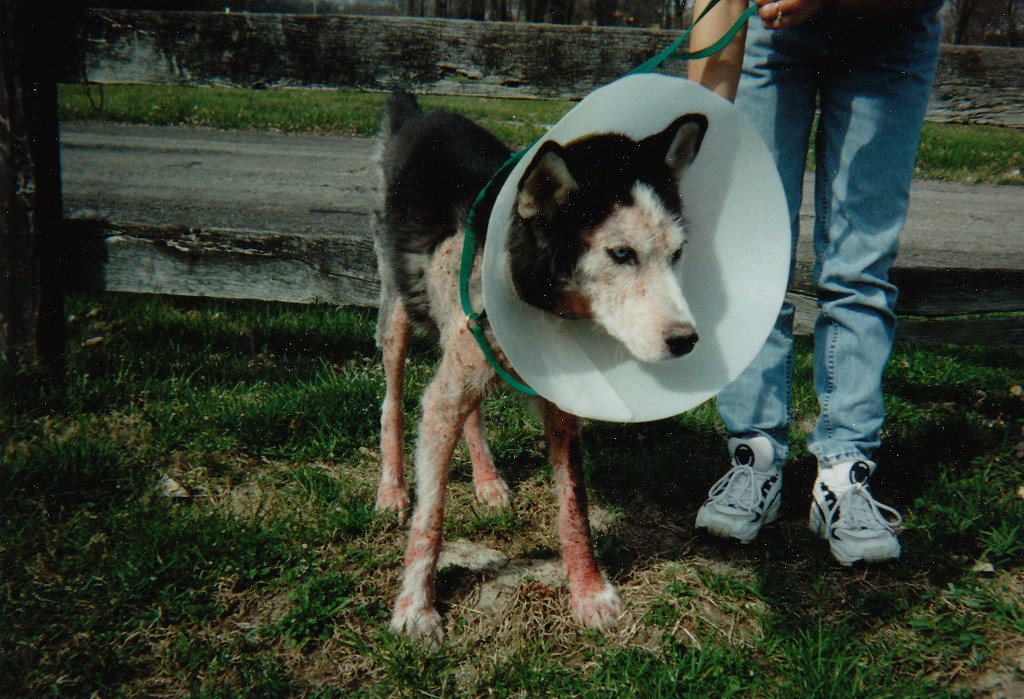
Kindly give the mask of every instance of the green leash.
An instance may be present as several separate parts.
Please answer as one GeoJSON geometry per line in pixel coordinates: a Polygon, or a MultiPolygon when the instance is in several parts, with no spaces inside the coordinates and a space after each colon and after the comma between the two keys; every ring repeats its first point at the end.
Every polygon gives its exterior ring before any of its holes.
{"type": "Polygon", "coordinates": [[[490,179],[477,196],[467,216],[464,231],[464,241],[460,264],[460,296],[462,309],[466,316],[466,323],[484,355],[500,377],[513,388],[527,395],[536,396],[537,392],[508,373],[497,360],[487,339],[483,325],[483,321],[486,316],[486,311],[482,310],[478,313],[473,310],[469,292],[469,282],[475,256],[477,217],[479,205],[496,185],[503,183],[505,178],[511,170],[527,152],[527,148],[513,154],[490,179]]]}
{"type": "MultiPolygon", "coordinates": [[[[474,312],[469,293],[469,282],[475,256],[477,223],[479,206],[495,189],[503,183],[508,174],[532,146],[532,145],[512,154],[490,179],[474,200],[467,217],[464,230],[464,242],[461,256],[459,288],[462,309],[466,316],[466,323],[485,357],[495,370],[499,377],[516,390],[527,395],[536,396],[537,392],[511,375],[498,361],[488,340],[483,325],[487,311],[474,312]]],[[[712,0],[705,9],[674,42],[660,53],[630,71],[627,75],[651,73],[669,59],[693,60],[708,57],[717,53],[729,44],[759,7],[751,5],[719,40],[707,48],[692,52],[678,53],[679,49],[688,38],[696,25],[717,5],[720,0],[712,0]]]]}
{"type": "Polygon", "coordinates": [[[677,40],[660,53],[632,70],[627,75],[653,72],[667,60],[694,60],[708,57],[713,55],[725,48],[745,25],[750,17],[758,11],[758,6],[750,5],[719,40],[710,46],[694,52],[676,53],[687,39],[696,25],[717,5],[720,0],[712,0],[704,10],[680,36],[677,40]]]}

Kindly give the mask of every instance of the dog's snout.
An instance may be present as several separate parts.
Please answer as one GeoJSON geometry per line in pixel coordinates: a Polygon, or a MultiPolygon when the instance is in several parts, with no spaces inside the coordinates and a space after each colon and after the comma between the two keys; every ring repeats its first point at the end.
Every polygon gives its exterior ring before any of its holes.
{"type": "Polygon", "coordinates": [[[699,336],[695,328],[691,325],[687,324],[674,329],[672,333],[665,340],[666,345],[673,356],[678,357],[685,355],[692,351],[698,340],[699,336]]]}

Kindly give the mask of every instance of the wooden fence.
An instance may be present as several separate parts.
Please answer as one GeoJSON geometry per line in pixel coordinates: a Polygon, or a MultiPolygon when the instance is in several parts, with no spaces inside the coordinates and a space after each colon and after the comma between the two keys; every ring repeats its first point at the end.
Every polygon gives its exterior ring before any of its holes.
{"type": "MultiPolygon", "coordinates": [[[[629,70],[670,43],[675,35],[665,31],[396,18],[330,17],[140,12],[89,10],[73,16],[42,0],[0,0],[0,191],[6,213],[0,222],[0,341],[3,354],[58,363],[63,345],[61,295],[70,290],[105,290],[341,304],[374,305],[377,297],[377,278],[371,244],[365,229],[329,236],[302,236],[268,232],[188,229],[169,221],[166,226],[62,219],[55,91],[56,81],[271,87],[340,87],[381,90],[402,86],[433,93],[575,99],[629,70]]],[[[1024,311],[1024,271],[1002,270],[897,268],[902,335],[958,342],[1024,343],[1024,319],[1016,313],[1024,311]],[[970,319],[944,323],[943,318],[971,314],[970,319]]],[[[1024,50],[945,47],[929,113],[931,119],[1024,126],[1024,50]]],[[[801,266],[793,292],[809,304],[809,270],[801,266]]],[[[680,74],[685,66],[670,63],[666,72],[680,74]]]]}
{"type": "MultiPolygon", "coordinates": [[[[62,79],[115,83],[144,83],[249,87],[339,87],[374,90],[414,87],[432,93],[511,97],[540,97],[576,100],[645,61],[677,38],[676,32],[629,28],[587,27],[391,17],[263,15],[133,12],[92,10],[79,17],[61,39],[61,45],[70,47],[63,63],[62,79]]],[[[933,120],[1024,126],[1024,49],[944,46],[928,115],[933,120]]],[[[684,75],[685,61],[669,61],[661,72],[684,75]]]]}

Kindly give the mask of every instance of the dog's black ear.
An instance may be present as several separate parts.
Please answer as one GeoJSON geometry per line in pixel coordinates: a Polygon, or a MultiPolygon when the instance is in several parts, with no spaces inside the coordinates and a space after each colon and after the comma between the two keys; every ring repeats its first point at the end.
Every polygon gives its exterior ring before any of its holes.
{"type": "Polygon", "coordinates": [[[566,163],[562,146],[551,140],[541,145],[520,181],[516,205],[519,216],[525,220],[540,215],[549,217],[561,206],[565,204],[570,194],[579,187],[566,163]]]}
{"type": "Polygon", "coordinates": [[[661,156],[672,171],[676,180],[680,181],[687,169],[696,157],[708,128],[708,119],[704,114],[692,113],[680,117],[662,132],[646,139],[641,143],[646,147],[652,148],[657,155],[661,156]]]}

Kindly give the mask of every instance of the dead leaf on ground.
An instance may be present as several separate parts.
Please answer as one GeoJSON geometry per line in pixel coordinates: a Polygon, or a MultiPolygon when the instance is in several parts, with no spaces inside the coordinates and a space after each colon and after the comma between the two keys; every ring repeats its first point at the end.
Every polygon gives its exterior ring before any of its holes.
{"type": "Polygon", "coordinates": [[[164,474],[159,483],[161,494],[166,497],[178,499],[186,499],[191,497],[191,493],[187,489],[174,479],[164,474]]]}

